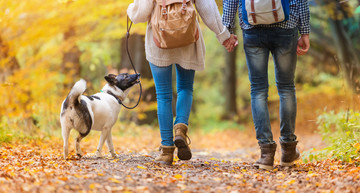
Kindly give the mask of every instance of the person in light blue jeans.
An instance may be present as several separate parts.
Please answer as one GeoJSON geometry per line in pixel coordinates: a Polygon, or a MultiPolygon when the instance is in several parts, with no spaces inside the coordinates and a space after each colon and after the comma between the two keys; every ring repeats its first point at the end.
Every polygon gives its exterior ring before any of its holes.
{"type": "Polygon", "coordinates": [[[243,5],[243,0],[223,0],[223,23],[230,31],[234,30],[236,13],[239,12],[239,22],[243,32],[243,43],[251,86],[251,101],[252,115],[256,133],[256,137],[261,151],[260,159],[253,165],[262,169],[273,170],[274,156],[276,151],[277,145],[273,139],[270,122],[268,107],[268,64],[270,52],[272,54],[275,68],[276,84],[280,98],[280,142],[282,153],[280,164],[282,166],[293,166],[295,161],[300,158],[300,153],[296,147],[298,142],[295,133],[295,124],[297,107],[294,81],[297,58],[297,55],[302,55],[306,54],[310,47],[309,35],[310,31],[310,14],[308,0],[289,0],[289,19],[285,21],[268,24],[251,25],[246,23],[243,19],[242,15],[243,5]]]}
{"type": "Polygon", "coordinates": [[[157,99],[158,110],[157,111],[159,123],[161,137],[162,141],[161,144],[167,146],[174,146],[173,129],[173,125],[182,123],[183,124],[188,125],[189,118],[193,99],[193,87],[195,74],[195,70],[187,70],[183,68],[177,64],[174,65],[176,69],[176,83],[177,93],[176,114],[175,123],[173,120],[172,100],[173,96],[172,81],[172,73],[173,65],[168,66],[164,67],[159,67],[151,63],[150,62],[150,66],[155,84],[157,99]]]}
{"type": "MultiPolygon", "coordinates": [[[[158,4],[154,4],[155,1],[145,0],[134,0],[127,9],[127,13],[132,22],[137,23],[148,22],[145,38],[145,47],[146,59],[149,61],[155,84],[157,98],[158,112],[158,116],[161,138],[160,154],[156,157],[154,161],[162,164],[172,165],[175,148],[177,148],[177,155],[180,160],[188,160],[192,158],[191,150],[189,146],[190,142],[188,135],[189,127],[189,118],[193,97],[193,88],[195,71],[200,71],[205,69],[205,44],[201,29],[197,20],[195,21],[198,33],[194,34],[197,40],[194,42],[184,46],[167,49],[159,48],[154,39],[153,29],[150,20],[158,4]],[[177,88],[176,115],[175,123],[173,120],[172,97],[172,68],[176,66],[177,88]]],[[[214,0],[192,0],[186,2],[191,7],[194,3],[198,14],[202,19],[203,23],[215,34],[217,39],[228,51],[232,51],[237,44],[237,37],[229,32],[226,26],[223,25],[217,5],[214,0]]],[[[180,2],[184,1],[173,1],[172,3],[180,2]]],[[[184,18],[188,18],[185,13],[184,18]]],[[[186,5],[183,11],[186,11],[186,5]]],[[[163,17],[167,18],[165,13],[163,17]]]]}

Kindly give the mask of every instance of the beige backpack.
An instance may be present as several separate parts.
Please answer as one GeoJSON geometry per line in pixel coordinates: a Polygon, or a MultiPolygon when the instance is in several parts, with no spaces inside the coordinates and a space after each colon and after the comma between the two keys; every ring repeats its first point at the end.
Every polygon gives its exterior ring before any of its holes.
{"type": "Polygon", "coordinates": [[[155,0],[155,6],[153,14],[150,21],[152,28],[154,41],[156,45],[160,48],[167,49],[176,48],[186,46],[197,41],[199,37],[199,33],[196,20],[196,11],[191,1],[189,0],[155,0]]]}

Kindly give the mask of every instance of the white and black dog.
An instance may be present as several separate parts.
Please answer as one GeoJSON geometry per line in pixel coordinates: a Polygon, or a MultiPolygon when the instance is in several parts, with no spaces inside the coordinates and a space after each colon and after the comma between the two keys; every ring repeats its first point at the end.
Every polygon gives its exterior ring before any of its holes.
{"type": "Polygon", "coordinates": [[[89,96],[82,95],[86,89],[86,82],[82,79],[75,83],[67,97],[62,104],[60,116],[60,119],[64,144],[63,148],[64,158],[65,160],[68,155],[68,141],[70,132],[72,127],[80,133],[76,139],[76,153],[80,158],[82,155],[80,148],[80,142],[84,137],[88,135],[91,130],[97,130],[102,132],[96,153],[96,157],[102,157],[101,151],[105,141],[112,157],[116,157],[116,155],[112,141],[111,130],[117,119],[120,110],[122,106],[121,103],[126,97],[131,87],[139,83],[140,74],[136,74],[130,75],[126,73],[116,75],[110,74],[104,77],[107,83],[102,89],[102,92],[89,96]]]}

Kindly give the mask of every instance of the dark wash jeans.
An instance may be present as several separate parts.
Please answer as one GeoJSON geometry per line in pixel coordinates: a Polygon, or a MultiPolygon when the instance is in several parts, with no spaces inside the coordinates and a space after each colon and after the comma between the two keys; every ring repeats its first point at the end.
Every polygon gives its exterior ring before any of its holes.
{"type": "Polygon", "coordinates": [[[297,46],[298,32],[297,28],[290,29],[274,28],[255,28],[248,30],[243,30],[243,35],[244,47],[249,74],[249,78],[251,85],[251,103],[253,120],[255,127],[257,140],[261,144],[275,143],[273,139],[270,122],[268,107],[268,63],[270,51],[272,55],[275,67],[276,84],[280,98],[280,142],[291,142],[296,141],[296,135],[294,135],[297,106],[294,80],[297,58],[296,50],[297,46]]]}

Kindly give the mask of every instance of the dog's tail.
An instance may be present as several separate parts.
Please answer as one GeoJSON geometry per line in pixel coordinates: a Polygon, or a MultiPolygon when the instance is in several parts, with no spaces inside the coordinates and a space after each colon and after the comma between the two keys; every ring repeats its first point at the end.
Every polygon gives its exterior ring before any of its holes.
{"type": "Polygon", "coordinates": [[[71,90],[67,98],[68,98],[69,101],[67,101],[71,104],[75,104],[74,103],[76,99],[79,103],[80,101],[80,96],[85,92],[86,88],[86,81],[82,79],[79,80],[79,81],[75,83],[75,84],[71,90]]]}

